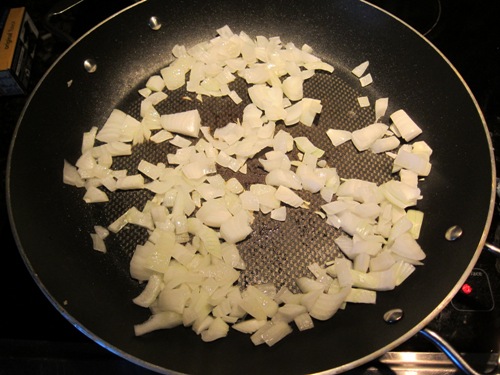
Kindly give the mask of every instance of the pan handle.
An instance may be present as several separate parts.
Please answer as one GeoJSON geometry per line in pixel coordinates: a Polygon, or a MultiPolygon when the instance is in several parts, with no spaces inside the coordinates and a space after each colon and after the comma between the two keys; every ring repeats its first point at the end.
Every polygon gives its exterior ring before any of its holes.
{"type": "MultiPolygon", "coordinates": [[[[478,372],[472,368],[458,352],[447,342],[440,336],[435,332],[427,328],[424,328],[418,333],[433,343],[437,347],[452,361],[455,366],[465,374],[470,375],[481,375],[482,373],[478,372]]],[[[483,374],[492,374],[496,373],[499,368],[498,362],[497,366],[492,370],[483,374]]]]}
{"type": "Polygon", "coordinates": [[[498,256],[500,256],[500,248],[494,245],[489,243],[485,243],[485,246],[489,251],[498,256]]]}
{"type": "Polygon", "coordinates": [[[63,0],[56,3],[49,11],[45,16],[44,21],[45,26],[49,32],[50,32],[56,37],[65,42],[69,45],[75,42],[74,38],[54,25],[52,21],[55,16],[61,15],[67,12],[86,0],[63,0]]]}

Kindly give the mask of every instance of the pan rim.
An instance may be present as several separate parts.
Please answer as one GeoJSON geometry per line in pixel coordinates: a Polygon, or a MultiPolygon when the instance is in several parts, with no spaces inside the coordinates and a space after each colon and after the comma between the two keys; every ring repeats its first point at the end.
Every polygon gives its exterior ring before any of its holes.
{"type": "MultiPolygon", "coordinates": [[[[474,95],[461,75],[444,54],[439,50],[426,38],[405,22],[388,12],[364,0],[360,1],[383,12],[404,25],[418,35],[433,48],[450,67],[467,91],[480,117],[487,139],[492,169],[492,184],[490,200],[490,206],[481,238],[469,265],[458,282],[439,305],[423,320],[411,330],[387,346],[369,355],[339,367],[322,372],[318,374],[329,374],[343,372],[359,366],[377,358],[393,348],[406,341],[429,323],[452,299],[468,276],[477,261],[486,241],[488,232],[492,221],[494,208],[496,172],[492,143],[484,116],[474,95]]],[[[127,10],[147,0],[143,0],[126,8],[97,25],[82,36],[57,59],[38,83],[29,98],[22,112],[15,130],[9,151],[6,174],[7,208],[16,243],[20,249],[25,263],[30,264],[26,257],[16,230],[13,217],[10,196],[11,157],[18,129],[31,100],[46,77],[70,49],[77,45],[79,41],[103,24],[127,10]]],[[[157,366],[148,363],[126,353],[100,339],[89,331],[71,316],[66,311],[48,292],[36,275],[29,264],[30,270],[38,285],[48,296],[53,305],[77,328],[83,333],[97,343],[116,354],[142,366],[158,371],[157,366]]]]}

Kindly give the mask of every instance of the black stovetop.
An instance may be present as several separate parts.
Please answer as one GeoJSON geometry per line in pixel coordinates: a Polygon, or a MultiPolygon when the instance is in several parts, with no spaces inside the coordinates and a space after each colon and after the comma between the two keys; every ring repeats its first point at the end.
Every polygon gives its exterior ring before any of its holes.
{"type": "MultiPolygon", "coordinates": [[[[2,301],[4,321],[0,330],[0,374],[54,374],[111,373],[143,374],[151,373],[119,358],[100,347],[82,334],[60,315],[40,291],[22,262],[11,234],[6,212],[5,199],[0,199],[0,234],[3,270],[0,274],[3,287],[2,301]]],[[[371,2],[398,16],[422,33],[446,56],[461,74],[473,92],[486,119],[495,148],[500,141],[500,37],[500,29],[493,2],[465,0],[373,0],[371,2]]],[[[488,354],[500,352],[500,264],[496,256],[484,250],[468,282],[474,288],[471,295],[459,294],[428,326],[438,332],[460,352],[470,354],[469,358],[481,369],[488,354]]],[[[67,42],[54,36],[44,24],[43,19],[51,7],[59,1],[52,0],[3,1],[2,5],[12,6],[25,5],[43,37],[40,40],[30,82],[30,91],[57,57],[68,47],[67,42]]],[[[86,0],[80,7],[56,19],[56,26],[75,38],[106,17],[132,1],[101,2],[86,0]]],[[[18,118],[27,99],[27,95],[15,97],[0,97],[0,161],[2,175],[1,194],[5,196],[5,168],[10,140],[18,118]]],[[[398,352],[436,352],[435,347],[417,335],[393,351],[398,352]]],[[[496,209],[488,240],[492,244],[500,244],[499,214],[496,209]]],[[[358,369],[356,373],[369,373],[376,369],[381,373],[396,372],[379,363],[372,363],[358,369]]]]}

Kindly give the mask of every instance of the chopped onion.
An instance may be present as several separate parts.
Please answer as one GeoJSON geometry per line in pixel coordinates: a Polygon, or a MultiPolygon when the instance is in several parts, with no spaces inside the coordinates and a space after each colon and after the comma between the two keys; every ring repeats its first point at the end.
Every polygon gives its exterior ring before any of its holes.
{"type": "Polygon", "coordinates": [[[201,126],[201,119],[198,110],[189,110],[191,111],[181,112],[173,114],[161,115],[161,123],[164,129],[170,132],[181,134],[193,137],[197,137],[201,126]]]}
{"type": "Polygon", "coordinates": [[[369,65],[369,61],[364,61],[364,62],[355,67],[352,71],[352,72],[356,77],[360,78],[365,72],[369,65]]]}
{"type": "Polygon", "coordinates": [[[375,101],[375,122],[378,122],[385,114],[387,110],[388,106],[388,98],[380,98],[375,101]]]}
{"type": "Polygon", "coordinates": [[[351,132],[345,130],[333,129],[329,129],[325,132],[329,138],[334,146],[338,146],[352,139],[352,135],[351,132]]]}
{"type": "Polygon", "coordinates": [[[379,123],[375,123],[365,127],[361,129],[356,130],[352,132],[352,141],[355,146],[359,151],[363,151],[368,149],[374,142],[382,137],[388,129],[387,125],[379,123]]]}
{"type": "Polygon", "coordinates": [[[373,83],[373,79],[370,73],[368,73],[368,74],[360,78],[359,81],[362,87],[364,87],[373,83]]]}
{"type": "Polygon", "coordinates": [[[374,141],[369,147],[372,152],[376,153],[380,153],[385,152],[396,149],[400,144],[400,142],[398,138],[394,136],[392,136],[388,137],[380,138],[374,141]]]}
{"type": "Polygon", "coordinates": [[[416,260],[418,261],[423,260],[426,256],[416,241],[410,233],[406,232],[396,238],[393,243],[391,247],[390,246],[391,251],[408,259],[416,260]]]}
{"type": "Polygon", "coordinates": [[[276,209],[271,210],[271,218],[278,221],[285,221],[286,219],[287,214],[286,207],[284,206],[281,207],[276,209]]]}
{"type": "Polygon", "coordinates": [[[408,142],[412,140],[423,132],[421,129],[410,117],[403,109],[401,109],[389,115],[394,124],[400,136],[408,142]]]}
{"type": "Polygon", "coordinates": [[[88,187],[84,196],[83,199],[86,203],[97,203],[108,202],[109,200],[107,194],[103,191],[93,186],[89,186],[91,187],[88,187]]]}
{"type": "Polygon", "coordinates": [[[169,311],[165,311],[154,314],[146,321],[140,324],[134,325],[134,332],[136,336],[140,336],[155,330],[161,329],[172,328],[178,326],[182,324],[182,316],[174,312],[169,311]]]}
{"type": "MultiPolygon", "coordinates": [[[[104,238],[130,224],[146,228],[149,236],[145,242],[137,245],[130,261],[130,276],[140,282],[147,281],[143,290],[132,302],[151,310],[151,318],[133,327],[137,335],[181,325],[189,327],[206,342],[226,337],[230,327],[249,335],[255,345],[274,345],[292,332],[291,321],[302,331],[314,327],[313,319],[327,320],[348,303],[376,303],[376,291],[391,290],[406,280],[426,256],[417,242],[424,214],[413,206],[422,198],[418,178],[430,174],[432,149],[423,141],[400,145],[400,138],[409,143],[422,131],[402,109],[390,115],[391,127],[381,122],[388,108],[388,98],[375,99],[375,123],[353,131],[329,129],[325,132],[335,148],[348,141],[360,152],[385,153],[394,159],[392,172],[400,176],[379,185],[358,179],[341,179],[327,157],[320,160],[325,153],[304,136],[293,137],[279,126],[313,125],[324,106],[319,99],[304,97],[304,83],[320,69],[331,74],[335,69],[312,54],[312,48],[305,44],[300,50],[291,43],[283,44],[279,37],[257,36],[254,40],[243,32],[235,34],[227,25],[218,29],[215,38],[188,48],[176,44],[172,50],[174,61],[149,78],[141,90],[140,121],[117,109],[113,110],[101,128],[94,126],[82,136],[81,154],[74,166],[64,160],[63,183],[85,189],[84,200],[89,203],[108,201],[106,191],[144,189],[155,194],[140,210],[133,206],[106,227],[96,225],[91,236],[95,250],[106,252],[104,238]],[[306,266],[313,276],[295,279],[300,292],[295,294],[283,286],[277,294],[274,284],[248,285],[242,292],[236,284],[246,265],[236,245],[251,235],[255,212],[259,211],[278,221],[286,221],[288,210],[310,207],[298,194],[299,190],[320,194],[326,204],[312,211],[343,232],[333,241],[346,257],[322,264],[314,263],[306,266]],[[228,96],[238,106],[243,100],[230,85],[238,76],[249,84],[248,95],[252,102],[242,109],[243,117],[213,130],[203,124],[197,109],[178,113],[160,114],[155,106],[169,97],[167,92],[184,86],[201,102],[204,96],[228,96]],[[132,155],[134,146],[147,141],[158,143],[167,141],[178,148],[168,154],[164,163],[138,162],[137,171],[113,170],[113,157],[132,155]],[[244,187],[235,176],[225,181],[216,168],[227,168],[235,173],[247,173],[247,162],[257,156],[265,173],[265,183],[244,187]],[[293,161],[290,156],[295,146],[299,152],[293,161]]],[[[364,87],[374,81],[366,71],[370,62],[366,61],[351,71],[364,87]]],[[[371,105],[368,96],[359,96],[360,107],[371,105]]]]}
{"type": "Polygon", "coordinates": [[[260,320],[254,319],[248,319],[232,325],[232,329],[233,328],[238,331],[245,333],[253,333],[264,326],[267,322],[267,319],[260,320]]]}
{"type": "Polygon", "coordinates": [[[293,207],[297,207],[301,206],[304,202],[304,200],[290,189],[290,188],[283,186],[279,186],[275,194],[275,198],[284,203],[289,205],[293,207]]]}
{"type": "Polygon", "coordinates": [[[359,104],[361,108],[368,107],[370,106],[370,102],[368,97],[366,96],[362,96],[357,98],[359,104]]]}

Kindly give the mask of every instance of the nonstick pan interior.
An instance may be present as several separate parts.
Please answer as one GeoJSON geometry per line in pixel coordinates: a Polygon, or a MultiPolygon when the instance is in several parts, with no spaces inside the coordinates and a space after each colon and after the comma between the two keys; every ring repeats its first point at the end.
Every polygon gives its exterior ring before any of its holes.
{"type": "MultiPolygon", "coordinates": [[[[491,161],[491,144],[477,106],[461,78],[441,55],[421,37],[391,17],[366,4],[349,1],[303,3],[263,2],[244,4],[209,2],[179,2],[175,10],[161,2],[149,1],[129,9],[105,23],[78,42],[52,68],[31,97],[16,130],[9,161],[7,190],[11,220],[20,251],[36,282],[58,310],[82,332],[120,356],[154,370],[193,373],[305,373],[331,370],[342,371],[373,359],[412,336],[446,305],[474,264],[491,220],[494,173],[491,161]],[[212,38],[216,29],[227,23],[235,32],[244,31],[251,35],[280,36],[284,42],[311,45],[319,56],[336,68],[332,75],[318,73],[305,85],[308,95],[321,99],[325,108],[312,128],[299,127],[287,128],[294,136],[304,135],[325,151],[328,164],[337,168],[341,178],[363,178],[380,183],[390,178],[391,159],[357,152],[348,143],[335,150],[323,133],[328,127],[352,130],[374,121],[373,107],[360,108],[356,98],[362,94],[374,99],[389,96],[390,111],[404,107],[424,129],[422,137],[434,150],[432,175],[421,184],[424,199],[418,205],[426,215],[420,243],[428,254],[425,265],[395,291],[381,293],[375,306],[351,306],[309,332],[295,333],[274,348],[254,347],[248,337],[235,332],[225,339],[207,345],[184,326],[134,338],[132,326],[147,319],[148,312],[130,302],[143,288],[129,276],[128,261],[137,242],[145,240],[146,232],[132,227],[111,239],[107,255],[92,251],[88,234],[96,224],[106,225],[133,204],[141,207],[149,197],[134,192],[116,193],[109,204],[90,207],[81,200],[83,192],[62,184],[62,160],[76,161],[83,131],[101,125],[114,107],[138,117],[140,98],[137,93],[148,77],[170,62],[169,52],[177,42],[189,45],[212,38]],[[376,82],[363,90],[349,70],[368,59],[376,82]],[[384,312],[395,307],[405,310],[404,320],[395,325],[387,325],[382,318],[384,312]],[[446,228],[456,224],[463,228],[464,236],[453,244],[443,239],[446,228]],[[163,21],[160,30],[152,31],[146,23],[153,14],[163,21]],[[83,68],[83,62],[90,57],[97,62],[97,70],[90,75],[83,68]],[[294,23],[287,21],[298,14],[304,15],[294,23]]],[[[293,279],[308,272],[303,267],[315,261],[322,263],[340,254],[332,241],[339,233],[313,213],[321,202],[311,195],[311,210],[290,210],[286,223],[277,223],[264,216],[255,221],[253,236],[239,247],[248,267],[241,280],[242,284],[272,282],[293,287],[293,279]]],[[[206,99],[202,103],[181,99],[187,93],[175,92],[158,109],[163,113],[198,107],[205,124],[220,127],[241,117],[241,110],[228,99],[206,99]]],[[[133,169],[142,157],[151,162],[163,161],[169,149],[144,144],[134,158],[117,160],[115,165],[133,169]]],[[[262,181],[264,176],[256,162],[242,178],[244,185],[262,181]]],[[[235,87],[246,101],[244,84],[235,87]]]]}

